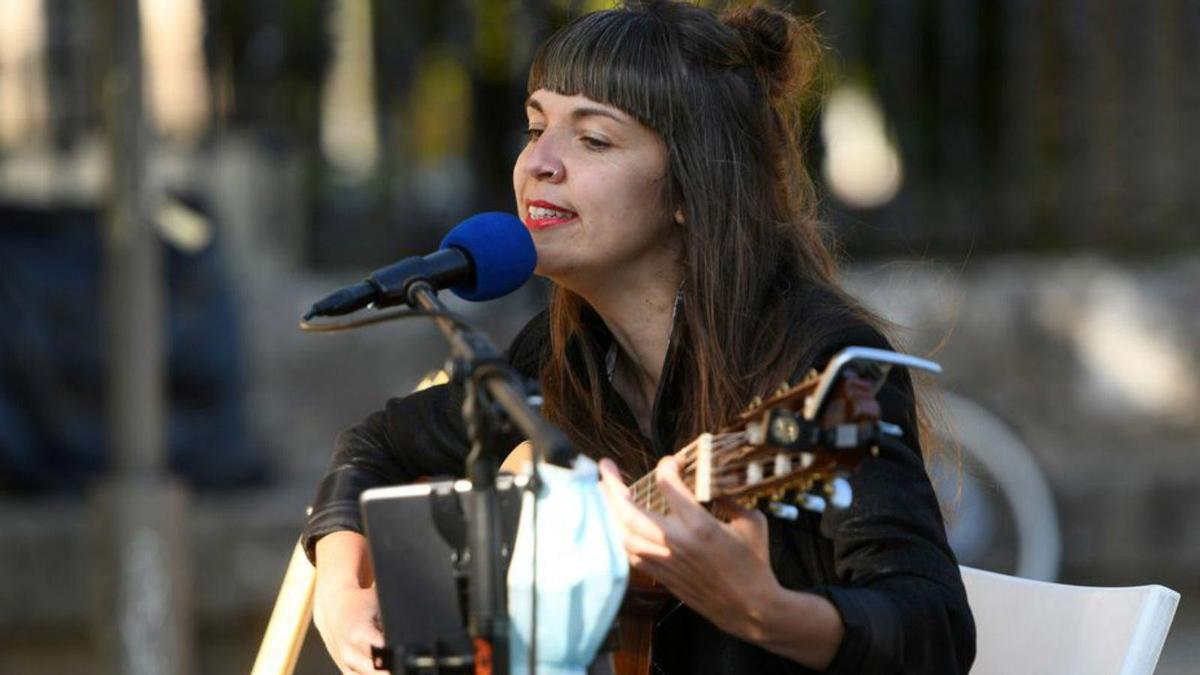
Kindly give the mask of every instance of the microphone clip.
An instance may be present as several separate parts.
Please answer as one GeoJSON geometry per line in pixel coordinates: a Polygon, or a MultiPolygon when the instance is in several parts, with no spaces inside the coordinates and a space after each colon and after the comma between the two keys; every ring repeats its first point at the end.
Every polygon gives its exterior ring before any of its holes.
{"type": "Polygon", "coordinates": [[[374,271],[368,275],[366,282],[376,289],[376,297],[369,305],[375,308],[383,308],[399,304],[409,304],[409,289],[415,282],[426,281],[432,288],[437,289],[469,281],[474,275],[470,259],[462,250],[456,247],[447,247],[425,256],[413,256],[374,271]]]}

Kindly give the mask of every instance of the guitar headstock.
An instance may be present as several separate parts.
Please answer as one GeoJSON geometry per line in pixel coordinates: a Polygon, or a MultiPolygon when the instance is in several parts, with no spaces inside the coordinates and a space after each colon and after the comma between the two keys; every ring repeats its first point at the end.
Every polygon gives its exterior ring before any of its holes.
{"type": "Polygon", "coordinates": [[[716,434],[704,434],[684,449],[697,499],[703,502],[726,497],[749,507],[765,500],[776,515],[795,518],[799,507],[820,512],[828,505],[844,509],[853,499],[846,477],[866,458],[877,453],[881,435],[901,435],[902,429],[883,420],[876,397],[892,368],[897,365],[940,373],[942,369],[934,362],[891,351],[861,347],[849,347],[837,353],[822,372],[811,371],[796,385],[785,384],[765,398],[758,398],[727,428],[716,434]]]}

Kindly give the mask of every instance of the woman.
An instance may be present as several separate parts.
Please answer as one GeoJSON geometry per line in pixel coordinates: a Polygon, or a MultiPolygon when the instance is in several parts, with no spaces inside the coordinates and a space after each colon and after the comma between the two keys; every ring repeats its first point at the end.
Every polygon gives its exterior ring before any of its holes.
{"type": "MultiPolygon", "coordinates": [[[[814,195],[793,137],[792,101],[811,79],[820,50],[812,32],[784,14],[760,8],[717,15],[687,4],[657,1],[586,15],[555,34],[538,52],[528,80],[529,140],[513,168],[517,209],[538,247],[537,273],[554,282],[550,308],[529,323],[509,349],[514,366],[542,383],[545,416],[565,430],[579,449],[602,461],[603,487],[624,530],[631,564],[657,578],[684,603],[657,623],[653,659],[663,673],[748,672],[965,673],[975,654],[972,618],[921,456],[911,382],[899,368],[879,396],[884,418],[905,428],[904,445],[885,449],[851,478],[856,499],[851,508],[784,522],[735,508],[728,522],[717,521],[686,494],[670,452],[703,431],[718,429],[751,399],[825,361],[847,344],[887,347],[872,318],[838,289],[835,265],[816,224],[814,195]],[[668,517],[641,511],[628,499],[624,483],[656,466],[658,483],[672,505],[668,517]]],[[[322,483],[304,536],[317,568],[316,622],[333,658],[345,672],[371,672],[368,646],[382,642],[356,501],[362,488],[463,471],[465,435],[453,393],[444,386],[398,400],[338,437],[331,470],[322,483]]]]}

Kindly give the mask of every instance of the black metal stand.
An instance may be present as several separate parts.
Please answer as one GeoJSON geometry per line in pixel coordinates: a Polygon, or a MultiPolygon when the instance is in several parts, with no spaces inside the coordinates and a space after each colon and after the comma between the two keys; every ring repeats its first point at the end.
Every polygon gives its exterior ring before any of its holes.
{"type": "Polygon", "coordinates": [[[445,654],[440,646],[436,646],[431,652],[412,651],[404,647],[372,647],[372,661],[376,670],[385,670],[395,675],[470,675],[475,672],[473,655],[445,654]]]}
{"type": "MultiPolygon", "coordinates": [[[[464,388],[463,409],[470,451],[466,459],[466,477],[472,484],[467,505],[467,546],[469,558],[468,631],[476,647],[476,660],[491,660],[491,672],[503,675],[509,674],[507,588],[500,548],[502,539],[496,483],[500,454],[508,449],[494,447],[495,432],[510,424],[532,443],[534,462],[542,460],[568,467],[575,454],[564,434],[543,420],[528,402],[528,393],[522,380],[483,333],[463,327],[446,318],[434,317],[434,321],[451,344],[452,384],[464,388]]],[[[415,281],[406,290],[409,306],[423,310],[448,312],[429,282],[415,281]]],[[[537,489],[535,472],[532,489],[537,489]]]]}

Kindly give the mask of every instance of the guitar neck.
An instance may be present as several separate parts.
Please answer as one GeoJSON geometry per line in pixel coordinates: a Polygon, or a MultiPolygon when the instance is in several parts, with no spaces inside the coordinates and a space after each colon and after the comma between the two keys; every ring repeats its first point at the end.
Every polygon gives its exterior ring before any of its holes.
{"type": "MultiPolygon", "coordinates": [[[[683,482],[697,500],[703,503],[711,501],[715,497],[713,475],[714,455],[736,452],[737,448],[746,442],[745,433],[736,433],[702,434],[675,454],[683,482]]],[[[658,487],[655,471],[651,471],[635,481],[629,486],[631,497],[636,505],[648,511],[663,514],[668,512],[667,500],[658,487]]]]}
{"type": "Polygon", "coordinates": [[[658,489],[655,477],[655,472],[651,471],[630,485],[630,491],[632,499],[637,506],[647,511],[663,514],[667,513],[667,508],[665,498],[658,489]]]}

